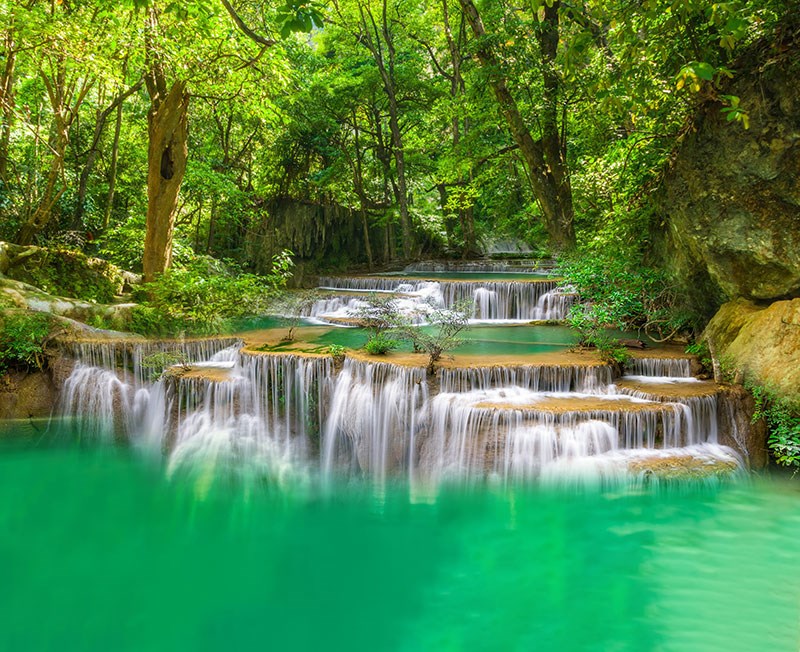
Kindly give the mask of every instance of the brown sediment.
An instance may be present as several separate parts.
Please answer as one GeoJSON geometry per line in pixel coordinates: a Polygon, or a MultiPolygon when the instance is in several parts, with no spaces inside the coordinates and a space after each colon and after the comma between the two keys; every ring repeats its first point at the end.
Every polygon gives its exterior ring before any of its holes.
{"type": "Polygon", "coordinates": [[[642,412],[651,411],[660,412],[672,410],[671,406],[660,403],[634,401],[627,399],[604,399],[597,397],[549,397],[541,400],[525,404],[488,401],[478,403],[473,407],[486,409],[546,412],[556,414],[562,414],[574,412],[642,412]]]}
{"type": "Polygon", "coordinates": [[[711,381],[663,383],[645,383],[621,379],[615,383],[618,388],[639,392],[657,400],[663,398],[688,398],[717,395],[721,389],[719,385],[711,381]]]}
{"type": "Polygon", "coordinates": [[[182,379],[202,379],[214,382],[223,382],[231,380],[231,368],[215,367],[190,366],[177,375],[182,379]]]}

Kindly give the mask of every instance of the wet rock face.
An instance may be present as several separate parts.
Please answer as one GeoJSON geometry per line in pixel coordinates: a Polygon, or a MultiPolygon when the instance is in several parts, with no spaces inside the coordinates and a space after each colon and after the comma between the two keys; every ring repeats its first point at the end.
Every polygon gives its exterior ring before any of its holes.
{"type": "Polygon", "coordinates": [[[684,139],[657,199],[658,212],[664,216],[669,230],[673,263],[687,277],[693,268],[705,268],[711,280],[727,298],[744,297],[755,301],[800,296],[800,87],[797,83],[799,44],[784,43],[780,54],[761,45],[739,67],[736,79],[724,93],[740,96],[742,108],[750,114],[750,128],[746,129],[739,123],[728,122],[719,102],[708,103],[696,121],[694,132],[684,139]]]}
{"type": "Polygon", "coordinates": [[[20,373],[14,372],[0,377],[0,419],[22,419],[48,417],[56,401],[57,393],[56,387],[49,374],[45,372],[20,373]]]}
{"type": "Polygon", "coordinates": [[[731,386],[723,388],[719,396],[718,409],[719,429],[719,443],[734,449],[746,459],[751,469],[756,470],[764,469],[768,463],[767,438],[766,426],[763,420],[752,421],[752,417],[755,407],[753,398],[742,386],[731,386]]]}

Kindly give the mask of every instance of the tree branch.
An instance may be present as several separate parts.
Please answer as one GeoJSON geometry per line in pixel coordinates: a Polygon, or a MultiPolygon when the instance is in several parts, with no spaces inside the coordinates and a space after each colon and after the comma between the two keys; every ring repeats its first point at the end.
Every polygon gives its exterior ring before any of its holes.
{"type": "Polygon", "coordinates": [[[270,47],[276,44],[276,41],[263,37],[248,27],[234,9],[228,0],[220,0],[239,30],[255,42],[265,47],[270,47]]]}

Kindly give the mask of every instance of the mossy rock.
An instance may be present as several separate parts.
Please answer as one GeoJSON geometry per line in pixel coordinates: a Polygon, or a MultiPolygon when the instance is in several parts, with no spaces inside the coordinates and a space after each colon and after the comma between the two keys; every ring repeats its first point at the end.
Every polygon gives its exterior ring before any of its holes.
{"type": "Polygon", "coordinates": [[[724,365],[744,371],[747,376],[758,384],[773,387],[780,396],[794,401],[800,399],[800,299],[775,302],[767,307],[761,307],[749,301],[737,300],[723,305],[708,325],[702,337],[715,345],[717,355],[724,365]]]}
{"type": "Polygon", "coordinates": [[[74,250],[63,248],[24,247],[0,241],[0,273],[12,279],[33,285],[49,294],[102,303],[111,303],[116,295],[121,294],[128,278],[124,271],[105,260],[91,257],[74,250]]]}
{"type": "Polygon", "coordinates": [[[121,331],[129,330],[133,312],[137,305],[132,303],[118,304],[104,304],[57,296],[44,292],[38,288],[23,282],[0,277],[0,311],[13,309],[37,311],[78,321],[96,328],[121,331]]]}

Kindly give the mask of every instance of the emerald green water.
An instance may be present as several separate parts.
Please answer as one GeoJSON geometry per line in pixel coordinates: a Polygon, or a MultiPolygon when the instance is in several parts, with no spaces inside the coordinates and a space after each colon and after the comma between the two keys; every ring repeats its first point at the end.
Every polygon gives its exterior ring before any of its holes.
{"type": "MultiPolygon", "coordinates": [[[[465,355],[502,355],[538,353],[565,349],[577,343],[578,339],[574,331],[566,327],[552,326],[472,326],[463,335],[464,342],[453,351],[465,355]]],[[[366,330],[352,328],[335,328],[312,341],[321,345],[336,344],[356,349],[363,347],[369,337],[366,330]]],[[[411,351],[411,345],[404,342],[399,351],[411,351]]],[[[431,327],[421,327],[425,330],[431,331],[431,327]]]]}
{"type": "Polygon", "coordinates": [[[204,473],[169,479],[160,464],[127,449],[78,447],[68,441],[52,442],[15,438],[0,441],[0,649],[7,650],[436,650],[757,651],[797,651],[799,642],[800,495],[795,485],[768,482],[657,493],[614,491],[587,494],[486,488],[414,498],[403,485],[378,494],[356,484],[319,491],[313,481],[286,487],[228,482],[204,473]]]}

